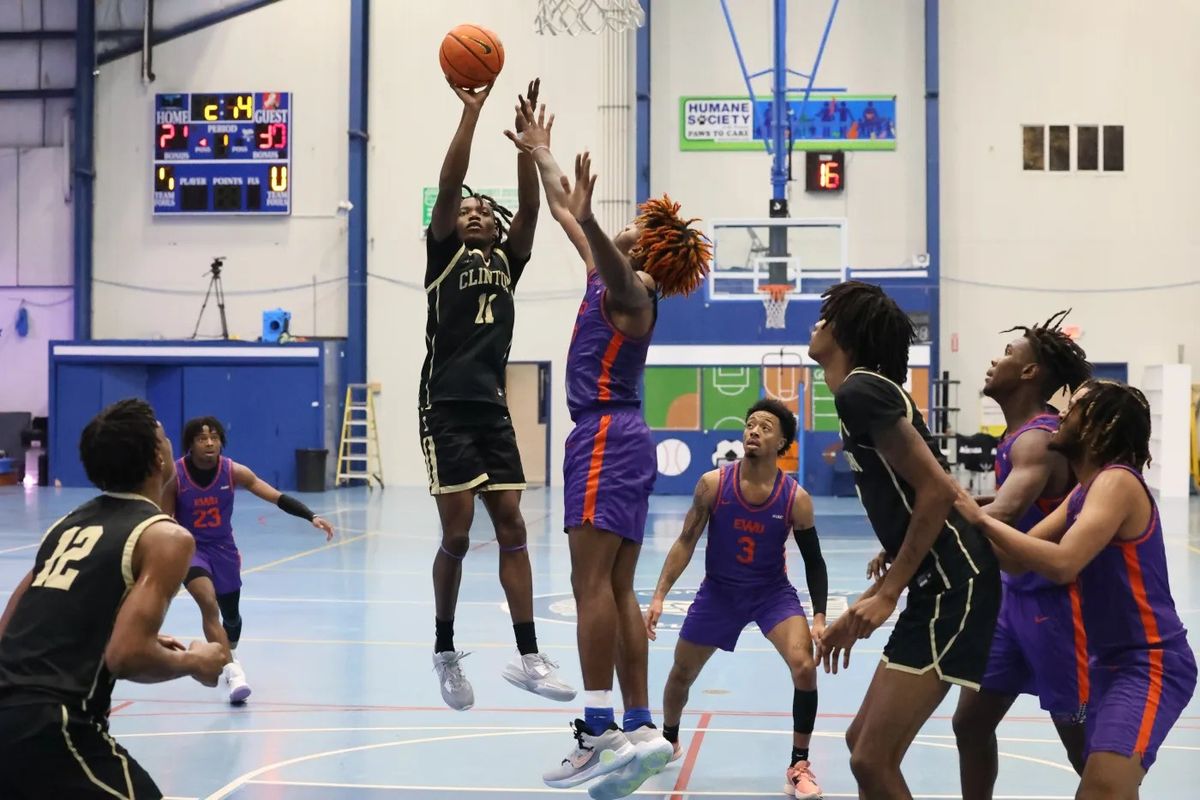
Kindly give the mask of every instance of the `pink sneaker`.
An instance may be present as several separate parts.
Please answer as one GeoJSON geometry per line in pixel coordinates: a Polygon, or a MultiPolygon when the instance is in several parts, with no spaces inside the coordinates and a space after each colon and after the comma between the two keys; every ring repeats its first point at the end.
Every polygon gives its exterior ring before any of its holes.
{"type": "Polygon", "coordinates": [[[785,788],[785,793],[800,800],[819,800],[823,797],[822,792],[812,772],[808,761],[799,761],[787,770],[785,788]]]}

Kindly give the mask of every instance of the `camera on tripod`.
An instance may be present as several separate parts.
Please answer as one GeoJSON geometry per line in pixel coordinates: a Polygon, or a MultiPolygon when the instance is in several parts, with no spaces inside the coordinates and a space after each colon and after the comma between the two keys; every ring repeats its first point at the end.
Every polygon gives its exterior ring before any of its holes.
{"type": "Polygon", "coordinates": [[[198,336],[198,331],[210,298],[215,294],[221,325],[221,339],[228,340],[229,338],[221,273],[226,257],[214,257],[208,271],[202,274],[211,276],[208,286],[191,339],[195,340],[198,336]]]}

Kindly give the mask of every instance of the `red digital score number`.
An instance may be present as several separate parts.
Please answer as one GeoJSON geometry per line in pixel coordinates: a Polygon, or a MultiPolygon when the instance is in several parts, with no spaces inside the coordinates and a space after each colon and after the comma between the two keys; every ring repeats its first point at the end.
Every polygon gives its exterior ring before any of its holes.
{"type": "Polygon", "coordinates": [[[806,190],[810,192],[840,192],[845,188],[846,176],[844,153],[839,151],[831,152],[821,152],[809,151],[806,156],[806,190]]]}
{"type": "Polygon", "coordinates": [[[285,150],[287,146],[287,123],[282,123],[256,124],[257,146],[259,150],[285,150]]]}
{"type": "Polygon", "coordinates": [[[841,187],[841,177],[840,164],[835,161],[829,161],[820,164],[819,185],[822,189],[829,190],[835,190],[841,187]]]}
{"type": "Polygon", "coordinates": [[[188,145],[189,126],[185,124],[179,125],[172,123],[163,123],[158,125],[158,145],[157,149],[161,152],[186,150],[188,145]]]}

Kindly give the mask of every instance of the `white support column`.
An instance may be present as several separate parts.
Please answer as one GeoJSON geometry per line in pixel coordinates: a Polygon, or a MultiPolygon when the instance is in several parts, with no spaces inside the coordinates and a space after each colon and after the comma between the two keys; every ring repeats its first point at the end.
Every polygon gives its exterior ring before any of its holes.
{"type": "Polygon", "coordinates": [[[1191,364],[1160,364],[1146,366],[1142,388],[1150,405],[1151,417],[1150,453],[1152,461],[1145,474],[1147,484],[1162,497],[1187,497],[1189,492],[1190,460],[1191,364]]]}

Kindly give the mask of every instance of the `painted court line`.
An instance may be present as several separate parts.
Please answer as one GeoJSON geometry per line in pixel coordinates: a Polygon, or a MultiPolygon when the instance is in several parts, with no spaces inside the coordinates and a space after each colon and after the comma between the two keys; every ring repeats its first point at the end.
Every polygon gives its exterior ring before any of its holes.
{"type": "MultiPolygon", "coordinates": [[[[392,791],[435,792],[505,794],[551,794],[578,795],[587,793],[587,788],[565,789],[554,789],[543,787],[516,787],[512,788],[387,784],[363,784],[305,781],[265,780],[248,780],[245,785],[277,786],[281,787],[336,788],[392,791]]],[[[723,798],[746,797],[781,797],[781,791],[751,791],[689,790],[678,797],[706,797],[723,798]]],[[[1063,795],[994,795],[993,800],[1073,800],[1073,796],[1063,795]]],[[[961,794],[913,794],[914,800],[961,800],[961,794]]],[[[631,796],[657,797],[673,795],[673,790],[656,790],[640,789],[631,796]]],[[[857,800],[859,794],[824,792],[823,798],[849,798],[857,800]]]]}
{"type": "Polygon", "coordinates": [[[350,537],[339,539],[321,546],[304,551],[250,568],[241,570],[241,574],[245,575],[263,571],[282,564],[310,555],[336,548],[362,540],[376,534],[370,531],[350,537]]]}
{"type": "Polygon", "coordinates": [[[0,554],[11,553],[39,547],[40,541],[28,544],[2,549],[0,549],[0,554]]]}
{"type": "Polygon", "coordinates": [[[705,735],[705,731],[712,719],[712,714],[706,713],[700,717],[696,730],[690,742],[674,788],[676,794],[672,794],[672,800],[682,800],[683,795],[678,793],[686,790],[695,766],[705,735]]]}

